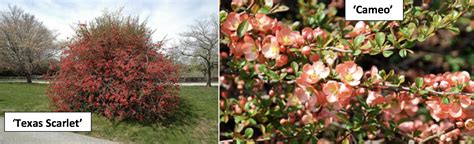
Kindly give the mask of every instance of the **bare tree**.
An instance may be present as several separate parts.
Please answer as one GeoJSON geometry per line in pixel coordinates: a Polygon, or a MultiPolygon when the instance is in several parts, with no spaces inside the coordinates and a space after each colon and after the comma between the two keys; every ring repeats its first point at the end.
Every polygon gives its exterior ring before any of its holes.
{"type": "Polygon", "coordinates": [[[55,35],[40,22],[35,19],[34,15],[25,12],[21,9],[15,6],[13,7],[9,7],[9,11],[3,12],[0,15],[0,60],[6,62],[10,68],[14,69],[19,74],[26,77],[28,83],[32,83],[32,73],[37,67],[39,63],[55,55],[54,43],[55,35]]]}
{"type": "Polygon", "coordinates": [[[189,25],[189,31],[179,34],[183,37],[180,41],[181,46],[180,50],[182,55],[187,56],[196,57],[200,58],[206,67],[207,81],[206,86],[211,86],[211,73],[212,69],[217,63],[218,31],[219,27],[217,17],[213,15],[208,17],[197,21],[191,25],[189,25]]]}

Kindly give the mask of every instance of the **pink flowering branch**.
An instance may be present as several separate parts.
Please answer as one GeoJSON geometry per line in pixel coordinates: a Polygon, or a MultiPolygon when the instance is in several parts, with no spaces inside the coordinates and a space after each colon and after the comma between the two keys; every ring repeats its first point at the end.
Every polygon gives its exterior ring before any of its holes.
{"type": "MultiPolygon", "coordinates": [[[[426,89],[423,89],[429,92],[430,93],[440,95],[451,95],[458,94],[470,96],[474,96],[474,93],[457,92],[450,92],[440,91],[436,91],[432,89],[428,89],[430,88],[426,89]]],[[[387,84],[385,86],[399,90],[411,91],[410,90],[410,88],[405,86],[399,86],[387,84]]]]}
{"type": "MultiPolygon", "coordinates": [[[[325,50],[332,50],[337,52],[348,53],[353,53],[354,51],[349,49],[345,49],[333,46],[329,46],[329,47],[322,48],[325,50]]],[[[388,47],[390,48],[383,49],[386,50],[391,50],[396,49],[392,46],[388,47]]]]}
{"type": "Polygon", "coordinates": [[[427,142],[432,139],[436,138],[444,134],[448,133],[452,131],[457,127],[455,126],[453,126],[449,128],[448,129],[433,135],[421,140],[419,143],[422,144],[427,142]]]}

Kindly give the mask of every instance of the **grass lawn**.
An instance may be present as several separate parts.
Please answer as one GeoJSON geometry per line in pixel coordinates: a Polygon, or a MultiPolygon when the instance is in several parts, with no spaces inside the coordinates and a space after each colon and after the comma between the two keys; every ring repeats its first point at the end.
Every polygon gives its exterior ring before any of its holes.
{"type": "MultiPolygon", "coordinates": [[[[210,88],[204,87],[181,87],[180,94],[181,98],[181,105],[180,110],[173,115],[170,119],[152,124],[145,125],[135,122],[124,121],[120,122],[111,121],[100,115],[93,114],[92,121],[92,132],[81,132],[79,133],[114,141],[129,143],[217,143],[217,119],[218,115],[217,106],[217,87],[210,88]]],[[[0,116],[4,116],[4,111],[52,111],[49,105],[49,100],[45,93],[47,84],[6,83],[0,83],[0,116]]]]}

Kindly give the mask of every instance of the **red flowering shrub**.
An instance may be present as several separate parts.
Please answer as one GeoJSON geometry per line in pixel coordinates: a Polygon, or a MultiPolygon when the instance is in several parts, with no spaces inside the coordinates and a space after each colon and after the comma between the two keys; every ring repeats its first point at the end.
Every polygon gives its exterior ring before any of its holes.
{"type": "Polygon", "coordinates": [[[60,62],[60,70],[51,79],[51,85],[48,94],[58,111],[89,111],[102,114],[108,118],[120,120],[125,119],[132,119],[142,121],[151,121],[163,118],[172,111],[177,108],[179,100],[177,96],[178,85],[176,84],[178,79],[176,66],[173,65],[171,61],[158,52],[161,43],[154,44],[150,39],[151,32],[143,23],[139,23],[138,18],[124,17],[119,14],[111,14],[107,13],[88,24],[81,24],[76,31],[77,34],[65,50],[60,62]]]}
{"type": "Polygon", "coordinates": [[[410,80],[392,70],[379,70],[376,66],[365,70],[357,60],[362,56],[404,57],[409,53],[414,53],[411,49],[415,44],[435,35],[437,30],[444,29],[456,31],[452,24],[462,15],[473,10],[469,1],[439,2],[444,9],[430,9],[425,2],[422,7],[411,1],[404,1],[404,21],[384,21],[356,22],[346,21],[337,14],[337,9],[315,1],[297,1],[299,15],[292,19],[285,19],[288,15],[281,16],[275,13],[289,9],[285,5],[269,0],[256,0],[252,1],[234,0],[226,5],[221,6],[220,20],[221,24],[221,70],[220,125],[222,139],[232,139],[238,142],[253,142],[258,141],[303,143],[323,140],[338,143],[346,143],[379,140],[387,143],[428,142],[460,142],[462,136],[474,134],[474,102],[472,102],[474,83],[467,72],[448,72],[441,74],[432,74],[410,80]]]}

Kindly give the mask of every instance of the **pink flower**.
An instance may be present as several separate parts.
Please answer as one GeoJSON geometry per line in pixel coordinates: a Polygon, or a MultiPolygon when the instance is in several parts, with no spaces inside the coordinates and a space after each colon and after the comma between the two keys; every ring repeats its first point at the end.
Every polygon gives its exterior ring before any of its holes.
{"type": "Polygon", "coordinates": [[[332,51],[328,51],[327,54],[325,54],[323,58],[326,63],[330,66],[332,66],[337,58],[337,53],[336,53],[332,51]]]}
{"type": "Polygon", "coordinates": [[[471,119],[466,120],[464,124],[466,129],[470,130],[474,130],[474,119],[473,118],[469,118],[471,119]]]}
{"type": "Polygon", "coordinates": [[[326,98],[329,103],[333,103],[339,101],[346,101],[352,94],[352,89],[344,84],[342,83],[330,80],[325,85],[324,83],[323,90],[324,94],[326,94],[326,98]]]}
{"type": "Polygon", "coordinates": [[[322,29],[318,27],[319,28],[314,29],[313,33],[314,39],[318,39],[316,38],[321,37],[322,40],[325,40],[327,36],[327,32],[322,29]]]}
{"type": "Polygon", "coordinates": [[[378,84],[382,79],[382,77],[378,74],[378,70],[377,67],[373,66],[372,66],[369,75],[370,73],[370,78],[374,84],[378,84]]]}
{"type": "Polygon", "coordinates": [[[229,44],[230,52],[232,54],[237,58],[239,58],[243,55],[244,51],[243,47],[244,48],[242,45],[243,45],[243,42],[233,42],[229,44]]]}
{"type": "Polygon", "coordinates": [[[310,100],[311,94],[311,93],[303,88],[298,87],[296,88],[295,89],[294,94],[298,99],[300,102],[300,103],[304,104],[306,102],[310,100]]]}
{"type": "Polygon", "coordinates": [[[313,63],[313,65],[307,64],[306,63],[303,67],[303,72],[301,76],[302,81],[309,84],[314,84],[318,82],[320,80],[325,78],[329,75],[330,71],[330,69],[324,65],[321,61],[320,61],[313,63]]]}
{"type": "Polygon", "coordinates": [[[369,33],[368,32],[367,28],[366,30],[366,25],[363,21],[359,21],[354,27],[354,29],[349,33],[344,36],[347,38],[353,38],[361,34],[369,33]]]}
{"type": "Polygon", "coordinates": [[[431,97],[429,101],[426,101],[427,107],[430,111],[431,115],[435,120],[439,121],[440,119],[449,118],[453,118],[455,119],[460,118],[464,118],[469,114],[468,110],[465,110],[463,106],[468,106],[467,103],[471,103],[469,102],[471,101],[467,102],[466,98],[463,97],[464,100],[460,100],[460,102],[454,102],[453,98],[449,98],[451,102],[450,104],[446,104],[442,101],[440,97],[431,97]]]}
{"type": "Polygon", "coordinates": [[[278,58],[278,57],[280,53],[280,47],[278,43],[277,38],[273,36],[267,36],[263,41],[263,43],[262,52],[265,58],[274,59],[278,58]]]}
{"type": "Polygon", "coordinates": [[[304,46],[304,47],[300,49],[300,51],[302,54],[307,56],[311,54],[311,48],[308,46],[304,46]]]}
{"type": "Polygon", "coordinates": [[[472,101],[470,97],[466,95],[460,95],[459,98],[460,103],[461,107],[466,108],[468,108],[472,103],[472,101]]]}
{"type": "Polygon", "coordinates": [[[303,115],[301,119],[301,123],[304,125],[311,123],[314,121],[313,118],[312,114],[306,114],[304,115],[303,115]]]}
{"type": "Polygon", "coordinates": [[[415,129],[415,123],[412,121],[407,121],[405,122],[404,122],[398,125],[398,129],[399,129],[404,132],[409,133],[414,131],[415,129]]]}
{"type": "Polygon", "coordinates": [[[297,33],[293,32],[290,28],[286,26],[282,26],[281,29],[276,32],[276,36],[278,40],[279,44],[283,45],[287,45],[288,46],[293,45],[296,41],[297,40],[297,36],[295,35],[299,35],[297,33]]]}
{"type": "Polygon", "coordinates": [[[366,32],[366,26],[365,22],[362,21],[358,21],[360,22],[357,22],[353,30],[354,31],[358,34],[361,34],[366,32]]]}
{"type": "Polygon", "coordinates": [[[464,90],[469,93],[473,93],[474,91],[474,81],[470,81],[467,85],[464,90]]]}
{"type": "Polygon", "coordinates": [[[257,30],[264,32],[266,32],[273,29],[273,28],[276,24],[277,20],[275,19],[273,19],[267,16],[266,14],[259,13],[255,15],[255,19],[253,19],[250,21],[253,27],[257,30]]]}
{"type": "Polygon", "coordinates": [[[363,74],[363,72],[362,68],[358,66],[352,61],[347,61],[343,63],[336,66],[336,74],[337,72],[341,80],[342,81],[347,84],[353,86],[360,84],[360,80],[363,74]]]}
{"type": "Polygon", "coordinates": [[[385,99],[384,98],[380,93],[381,92],[370,91],[369,89],[368,94],[368,96],[366,100],[366,103],[369,105],[373,105],[371,106],[384,103],[385,99]]]}
{"type": "Polygon", "coordinates": [[[302,35],[304,39],[308,41],[312,41],[314,39],[313,35],[313,31],[312,28],[308,27],[304,28],[302,31],[302,35]]]}
{"type": "Polygon", "coordinates": [[[276,62],[275,67],[276,67],[278,68],[283,66],[287,64],[288,62],[288,56],[283,54],[281,56],[280,54],[276,60],[276,62]]]}
{"type": "Polygon", "coordinates": [[[230,12],[225,21],[222,23],[222,27],[221,28],[225,30],[235,31],[238,27],[241,22],[240,17],[240,15],[234,12],[230,12]]]}
{"type": "Polygon", "coordinates": [[[458,104],[453,103],[450,105],[449,112],[450,116],[454,118],[459,118],[463,115],[463,111],[462,107],[458,104]]]}
{"type": "Polygon", "coordinates": [[[464,84],[469,83],[470,79],[470,76],[468,72],[464,71],[460,72],[457,72],[447,75],[447,79],[449,84],[453,86],[455,86],[457,84],[464,84]]]}
{"type": "Polygon", "coordinates": [[[258,54],[258,48],[257,44],[253,39],[253,38],[249,36],[245,36],[244,38],[244,42],[241,47],[243,47],[240,50],[244,51],[245,57],[247,61],[252,61],[256,59],[258,54]]]}

